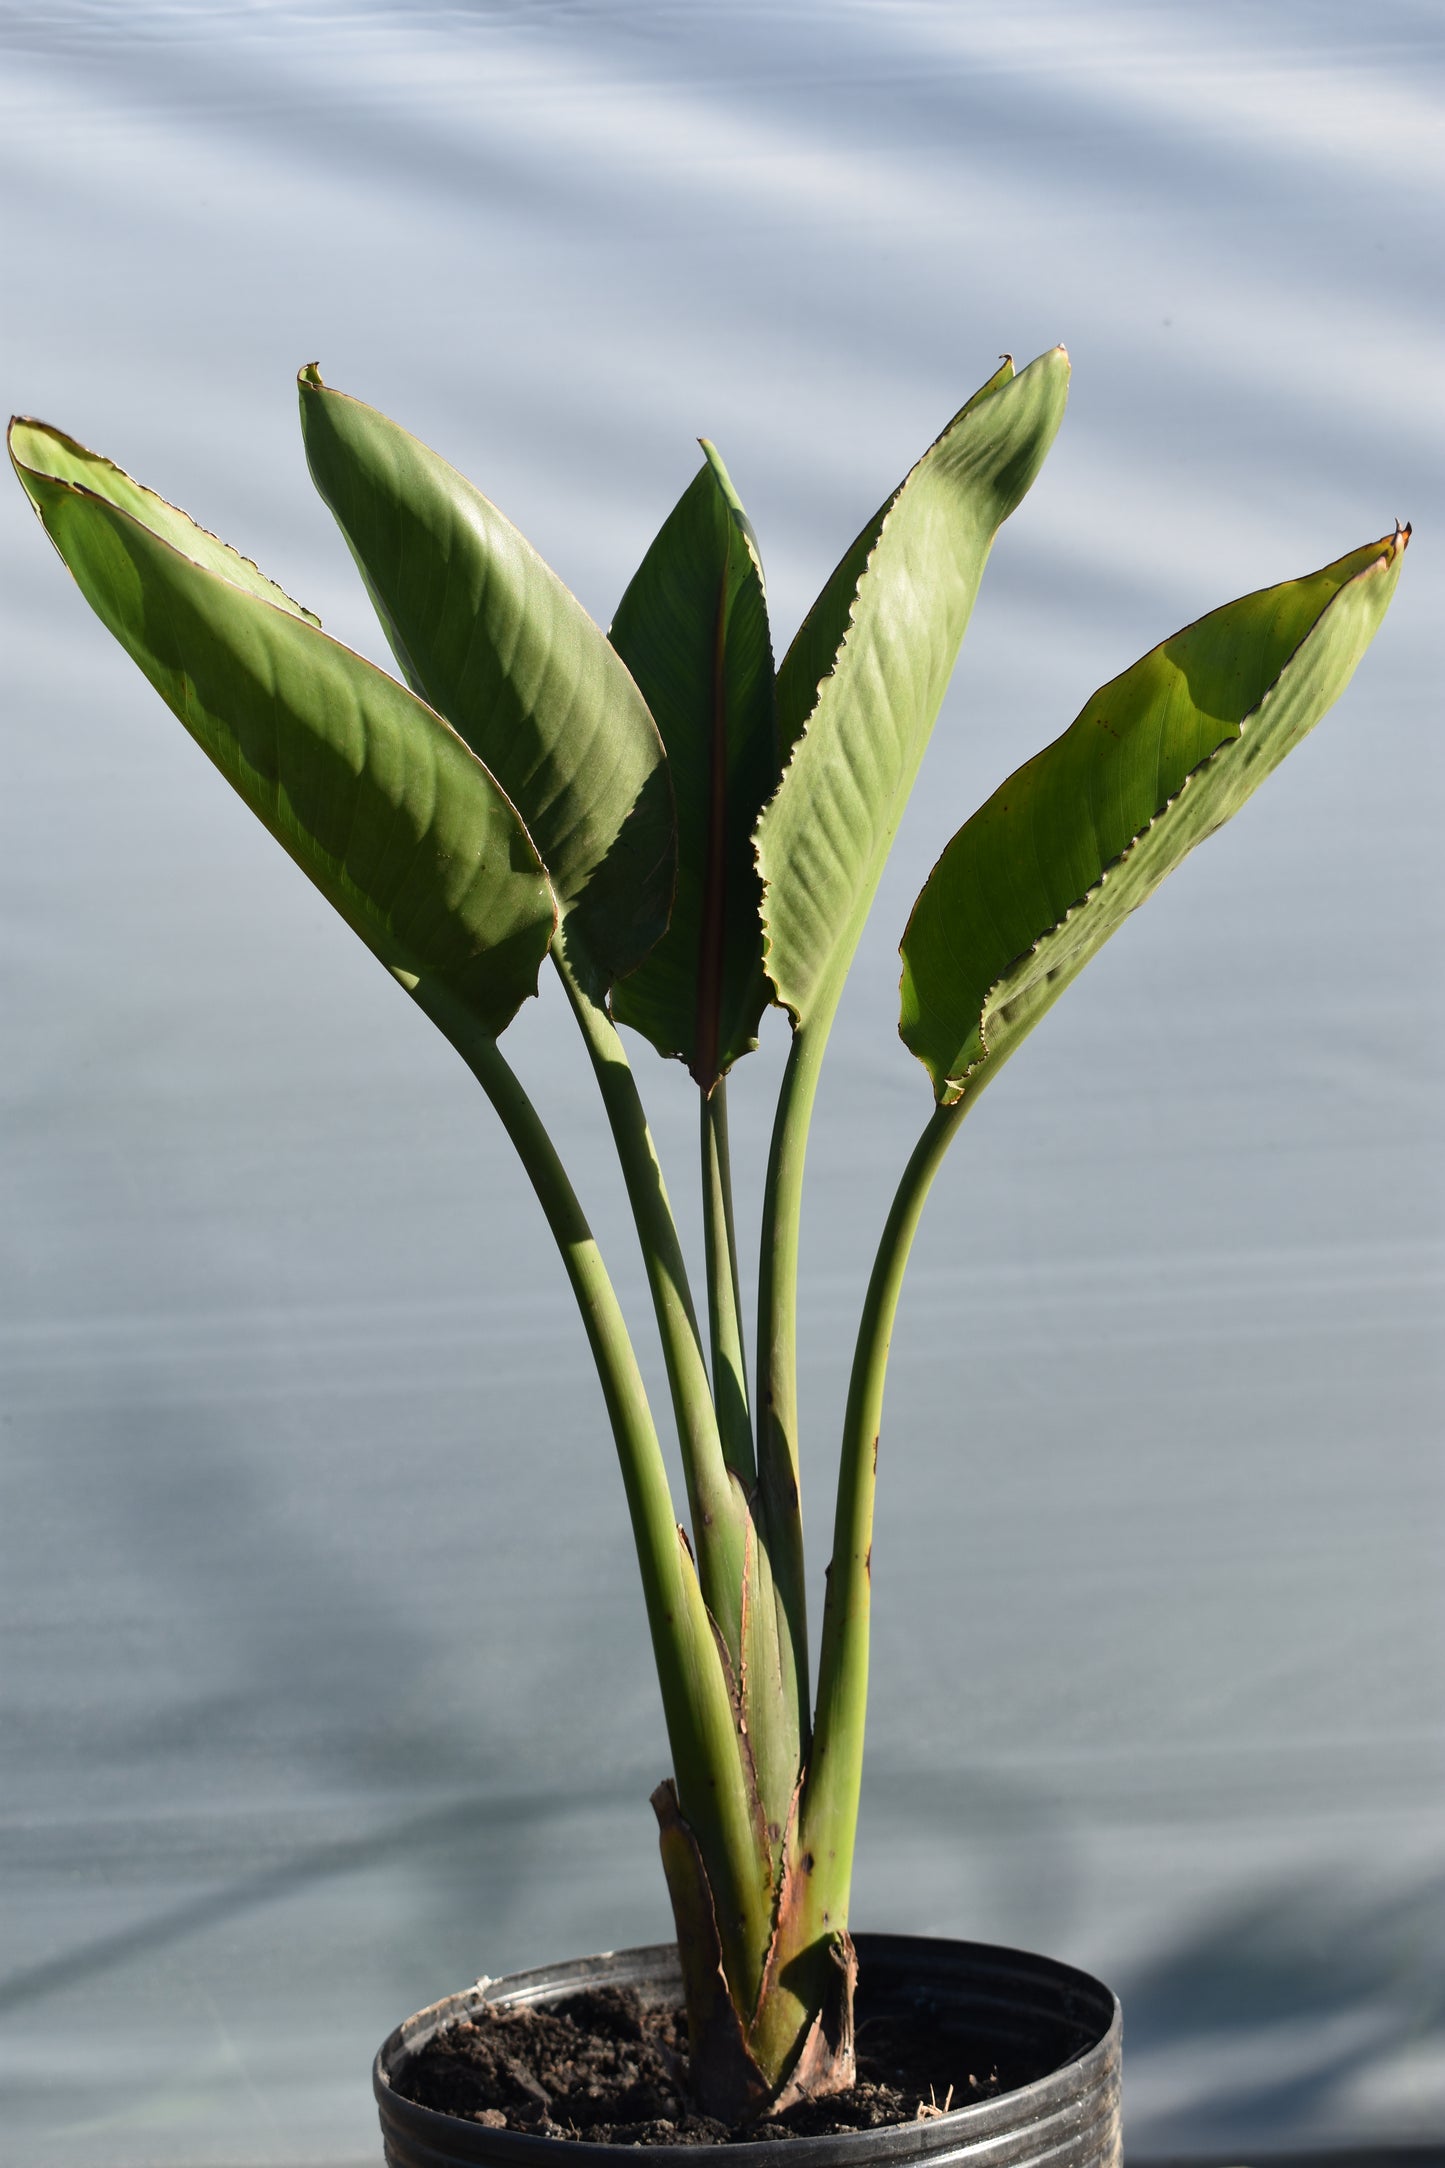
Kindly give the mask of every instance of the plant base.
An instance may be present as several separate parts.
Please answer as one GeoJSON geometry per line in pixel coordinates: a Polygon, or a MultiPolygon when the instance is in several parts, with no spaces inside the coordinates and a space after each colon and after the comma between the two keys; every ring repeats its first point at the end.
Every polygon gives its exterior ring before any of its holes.
{"type": "MultiPolygon", "coordinates": [[[[791,2168],[890,2168],[943,2155],[954,2162],[1008,2163],[1010,2168],[1113,2168],[1121,2159],[1119,2096],[1120,2015],[1114,1996],[1090,1976],[1044,1958],[989,1946],[915,1938],[859,1936],[865,2019],[868,2008],[904,2016],[910,2012],[957,2038],[966,2060],[991,2062],[1024,2078],[1012,2090],[921,2120],[832,2135],[765,2139],[727,2146],[730,2168],[777,2168],[781,2143],[791,2168]]],[[[660,1946],[590,1958],[480,1984],[415,2015],[389,2036],[376,2059],[374,2081],[389,2168],[471,2168],[481,2163],[537,2168],[614,2168],[623,2151],[638,2159],[638,2149],[492,2128],[418,2106],[398,2093],[391,2080],[405,2059],[438,2030],[484,2003],[546,2005],[590,1987],[628,1986],[646,2001],[677,2002],[682,1984],[674,1948],[660,1946]]],[[[676,2168],[697,2162],[698,2146],[664,2145],[643,2149],[647,2168],[676,2168]]]]}

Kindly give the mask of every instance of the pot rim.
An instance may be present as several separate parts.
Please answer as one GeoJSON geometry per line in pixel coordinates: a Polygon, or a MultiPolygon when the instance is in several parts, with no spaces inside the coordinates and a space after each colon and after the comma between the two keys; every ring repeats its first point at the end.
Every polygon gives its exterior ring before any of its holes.
{"type": "MultiPolygon", "coordinates": [[[[723,2168],[781,2168],[779,2144],[793,2168],[818,2168],[877,2155],[882,2140],[894,2161],[945,2156],[959,2143],[1017,2126],[1021,2105],[1035,2109],[1041,2120],[1062,2105],[1070,2090],[1070,2072],[1092,2055],[1117,2065],[1122,2037],[1122,2007],[1110,1988],[1078,1967],[1030,1952],[950,1938],[860,1932],[855,1938],[860,1958],[957,1978],[961,1970],[1052,1985],[1079,1999],[1075,2017],[1088,2036],[1072,2055],[1028,2083],[935,2116],[826,2135],[738,2141],[718,2147],[698,2143],[648,2146],[559,2137],[506,2129],[486,2129],[487,2150],[494,2158],[524,2164],[575,2162],[577,2168],[612,2168],[623,2153],[651,2168],[696,2168],[700,2155],[720,2150],[723,2168]]],[[[394,2115],[417,2138],[442,2142],[447,2134],[480,2126],[409,2100],[393,2088],[386,2068],[405,2049],[481,2003],[528,2004],[554,2000],[593,1985],[680,1982],[675,1945],[655,1944],[602,1953],[494,1978],[483,1975],[473,1985],[423,2008],[392,2030],[373,2060],[373,2091],[384,2118],[394,2115]]]]}

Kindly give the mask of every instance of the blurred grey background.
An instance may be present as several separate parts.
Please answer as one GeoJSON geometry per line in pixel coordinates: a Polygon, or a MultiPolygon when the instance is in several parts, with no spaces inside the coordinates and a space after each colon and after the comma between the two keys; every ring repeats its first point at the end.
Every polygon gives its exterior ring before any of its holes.
{"type": "MultiPolygon", "coordinates": [[[[304,476],[291,381],[301,362],[396,415],[481,483],[603,620],[712,435],[762,536],[779,652],[841,547],[997,357],[1069,343],[1076,389],[1059,447],[1003,539],[839,1024],[810,1159],[803,1352],[810,1530],[820,1570],[847,1353],[876,1228],[929,1096],[894,1035],[898,932],[927,867],[964,815],[1117,669],[1198,611],[1414,519],[1418,533],[1392,619],[1346,698],[1285,772],[1124,931],[979,1108],[934,1194],[906,1292],[887,1410],[876,1565],[879,1619],[856,1923],[1041,1946],[1105,1975],[1126,1999],[1131,2148],[1187,2155],[1445,2135],[1445,1481],[1441,1456],[1440,498],[1445,16],[1437,0],[1366,9],[1332,0],[955,0],[521,0],[512,5],[280,0],[11,0],[0,8],[4,396],[104,450],[246,551],[366,653],[384,653],[344,548],[304,476]]],[[[366,2065],[400,2015],[475,1976],[668,1932],[647,1798],[665,1751],[609,1440],[559,1266],[494,1119],[460,1066],[221,784],[81,603],[14,489],[0,500],[0,1196],[2,2151],[24,2168],[323,2168],[376,2158],[366,2065]]],[[[516,1027],[515,1056],[557,1129],[627,1298],[641,1294],[630,1229],[569,1021],[550,985],[516,1027]]],[[[786,1036],[777,1018],[732,1093],[740,1183],[756,1185],[786,1036]]],[[[686,1077],[637,1052],[675,1192],[690,1183],[695,1117],[686,1077]]]]}

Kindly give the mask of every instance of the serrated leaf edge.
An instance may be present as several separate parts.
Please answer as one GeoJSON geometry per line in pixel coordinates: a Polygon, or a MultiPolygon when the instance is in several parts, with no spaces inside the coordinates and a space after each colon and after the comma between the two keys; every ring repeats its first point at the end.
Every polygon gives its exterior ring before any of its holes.
{"type": "MultiPolygon", "coordinates": [[[[155,532],[134,514],[92,489],[65,477],[52,474],[19,458],[10,439],[16,426],[46,432],[95,464],[115,474],[137,491],[172,512],[225,553],[250,569],[283,600],[281,604],[270,604],[286,615],[295,615],[318,630],[323,630],[321,619],[263,571],[257,562],[199,522],[189,512],[139,480],[113,460],[38,417],[17,414],[12,415],[6,437],[11,458],[18,471],[37,475],[53,485],[69,488],[109,506],[149,532],[155,532]]],[[[254,594],[254,590],[228,579],[217,567],[204,564],[158,534],[155,538],[199,570],[211,574],[245,594],[254,594]]],[[[268,596],[258,595],[254,599],[269,603],[268,596]]]]}
{"type": "Polygon", "coordinates": [[[967,417],[1017,379],[1011,352],[1000,356],[1000,363],[1009,365],[1010,375],[1000,383],[998,370],[955,413],[907,471],[879,512],[877,533],[860,570],[849,607],[845,628],[831,665],[819,681],[811,708],[793,745],[774,792],[763,809],[751,839],[762,890],[760,912],[763,937],[762,959],[764,972],[778,1005],[785,1009],[796,1027],[801,1021],[800,1009],[785,995],[768,963],[773,947],[768,911],[768,899],[772,884],[764,862],[763,832],[768,818],[812,728],[827,684],[836,676],[856,624],[856,615],[862,588],[898,504],[912,480],[967,417]]]}
{"type": "Polygon", "coordinates": [[[769,962],[773,947],[767,901],[773,884],[766,868],[764,853],[764,831],[770,811],[775,804],[811,730],[822,699],[824,688],[836,675],[856,622],[856,613],[863,584],[884,535],[885,528],[909,479],[929,453],[925,453],[895,490],[879,521],[878,533],[860,571],[848,613],[847,623],[832,664],[820,679],[812,707],[790,751],[774,791],[763,810],[751,839],[755,865],[761,884],[760,915],[763,937],[762,960],[765,975],[777,1003],[787,1011],[796,1026],[801,1020],[799,1009],[784,993],[769,962]]]}
{"type": "Polygon", "coordinates": [[[155,543],[204,577],[216,579],[219,584],[230,586],[248,600],[292,623],[303,622],[329,645],[361,665],[363,669],[393,688],[415,704],[445,736],[451,739],[481,773],[516,820],[518,828],[533,856],[536,868],[552,898],[554,935],[559,921],[559,906],[550,876],[523,817],[497,778],[449,721],[410,688],[365,656],[322,628],[319,622],[308,618],[297,620],[290,611],[247,588],[237,588],[210,567],[191,558],[149,527],[135,515],[96,492],[65,478],[41,474],[41,478],[49,484],[100,505],[105,511],[135,525],[155,543]]]}
{"type": "MultiPolygon", "coordinates": [[[[640,709],[652,729],[659,762],[666,776],[669,793],[672,789],[670,766],[655,718],[622,656],[611,644],[610,638],[566,581],[509,515],[437,448],[370,403],[323,380],[318,362],[307,362],[296,374],[298,393],[344,402],[367,413],[416,445],[487,507],[513,536],[522,553],[555,585],[596,631],[634,691],[640,709]]],[[[599,868],[595,865],[581,888],[564,903],[524,821],[523,828],[552,890],[555,910],[554,933],[573,918],[599,868]]],[[[522,816],[493,773],[446,719],[408,684],[405,688],[457,738],[492,781],[522,822],[522,816]]],[[[647,961],[644,956],[626,972],[614,972],[605,964],[597,991],[602,1007],[611,1017],[610,987],[647,961]]],[[[671,896],[667,907],[670,922],[678,875],[674,855],[671,896]]],[[[329,506],[329,501],[318,483],[318,492],[329,506]]],[[[362,577],[370,593],[370,584],[363,570],[362,577]]]]}
{"type": "MultiPolygon", "coordinates": [[[[935,1085],[935,1096],[940,1106],[954,1106],[992,1057],[985,1027],[993,997],[1027,958],[1038,953],[1044,943],[1062,930],[1101,894],[1109,878],[1128,862],[1148,835],[1182,798],[1193,781],[1244,739],[1249,728],[1281,684],[1307,643],[1356,581],[1373,576],[1381,566],[1391,566],[1409,539],[1411,528],[1397,524],[1394,537],[1381,538],[1381,553],[1347,581],[1331,596],[1282,665],[1277,675],[1256,703],[1224,738],[1185,775],[1176,791],[1164,801],[1101,872],[1099,878],[1024,949],[986,989],[980,1005],[979,1025],[980,1053],[957,1077],[944,1077],[942,1089],[935,1085]]],[[[1193,620],[1155,645],[1165,647],[1201,620],[1193,620]]],[[[947,852],[947,846],[928,877],[930,882],[947,852]]],[[[1197,840],[1203,843],[1215,830],[1211,830],[1197,840]]],[[[928,1065],[916,1053],[914,1057],[927,1069],[928,1065]]],[[[907,940],[907,925],[902,940],[907,940]]]]}

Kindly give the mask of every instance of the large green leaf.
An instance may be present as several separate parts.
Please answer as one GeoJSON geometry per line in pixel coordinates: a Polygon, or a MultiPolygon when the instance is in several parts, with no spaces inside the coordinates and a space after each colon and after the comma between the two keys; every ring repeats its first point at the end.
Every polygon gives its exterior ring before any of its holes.
{"type": "Polygon", "coordinates": [[[754,534],[715,448],[704,441],[705,462],[663,525],[622,599],[609,635],[652,710],[668,756],[676,804],[679,843],[677,891],[669,930],[640,968],[614,990],[614,1014],[643,1033],[660,1052],[683,1059],[704,1091],[755,1043],[759,1019],[770,997],[762,966],[761,890],[751,841],[759,815],[778,778],[772,656],[762,573],[754,534]]]}
{"type": "Polygon", "coordinates": [[[664,750],[646,704],[617,653],[572,594],[496,507],[441,458],[379,412],[325,386],[313,365],[299,375],[302,428],[311,475],[346,537],[407,681],[457,730],[507,790],[527,823],[559,899],[567,957],[595,997],[642,960],[666,928],[675,875],[675,830],[664,750]]]}
{"type": "Polygon", "coordinates": [[[931,1074],[939,1103],[950,1104],[1004,1061],[1114,930],[1198,842],[1227,820],[1345,689],[1394,592],[1409,529],[1366,546],[1307,577],[1250,595],[1189,625],[1098,691],[1066,732],[1008,779],[952,839],[920,895],[903,937],[901,1035],[931,1074]]]}
{"type": "Polygon", "coordinates": [[[1059,347],[1015,376],[1008,362],[959,413],[845,555],[796,638],[778,676],[779,727],[783,745],[798,741],[757,832],[768,972],[780,998],[799,1022],[830,1011],[841,987],[944,694],[994,535],[1028,490],[1057,432],[1067,395],[1068,361],[1059,347]]]}
{"type": "Polygon", "coordinates": [[[500,1033],[535,987],[557,917],[554,898],[524,823],[494,778],[448,725],[410,692],[304,619],[241,559],[103,461],[38,422],[12,424],[11,459],[47,531],[93,608],[239,794],[394,975],[411,987],[424,980],[460,1001],[489,1034],[500,1033]]]}

